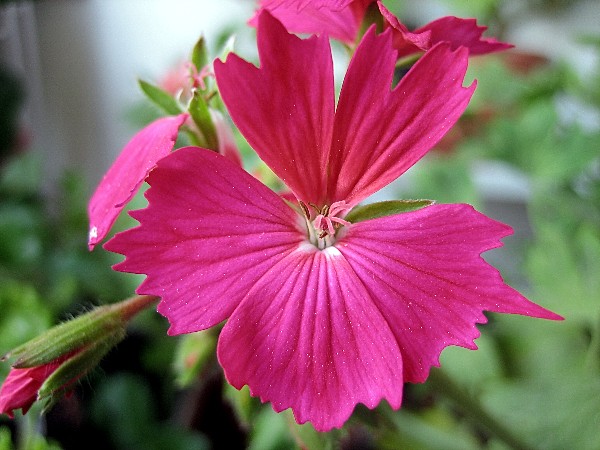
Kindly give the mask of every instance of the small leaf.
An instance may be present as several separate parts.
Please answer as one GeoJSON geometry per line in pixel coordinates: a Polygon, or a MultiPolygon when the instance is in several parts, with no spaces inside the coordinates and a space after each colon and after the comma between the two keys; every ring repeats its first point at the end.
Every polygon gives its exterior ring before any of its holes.
{"type": "Polygon", "coordinates": [[[366,220],[417,210],[429,206],[435,202],[432,200],[391,200],[354,207],[344,219],[352,223],[360,222],[366,220]]]}
{"type": "Polygon", "coordinates": [[[208,52],[205,40],[203,36],[201,36],[195,45],[192,51],[192,62],[196,68],[199,73],[204,67],[208,65],[209,61],[208,52]]]}
{"type": "Polygon", "coordinates": [[[142,80],[138,80],[140,87],[147,97],[157,106],[170,115],[176,115],[181,114],[182,110],[178,102],[170,95],[159,87],[142,80]]]}

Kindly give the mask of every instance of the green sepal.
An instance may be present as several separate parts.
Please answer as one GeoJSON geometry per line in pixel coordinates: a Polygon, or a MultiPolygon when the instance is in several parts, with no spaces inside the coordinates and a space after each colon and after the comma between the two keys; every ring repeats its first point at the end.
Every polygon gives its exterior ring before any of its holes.
{"type": "Polygon", "coordinates": [[[432,205],[435,202],[432,200],[390,200],[359,206],[352,209],[344,219],[352,223],[362,222],[361,221],[383,217],[395,214],[413,211],[432,205]]]}
{"type": "Polygon", "coordinates": [[[208,65],[209,61],[208,51],[206,47],[206,41],[202,35],[198,40],[194,47],[192,51],[191,60],[199,73],[204,67],[208,65]]]}
{"type": "Polygon", "coordinates": [[[138,82],[140,87],[146,96],[157,106],[169,115],[177,115],[182,113],[182,108],[175,98],[157,86],[140,79],[138,82]]]}
{"type": "Polygon", "coordinates": [[[189,108],[189,112],[194,122],[204,137],[204,146],[208,149],[218,151],[218,142],[215,125],[214,125],[207,103],[204,98],[202,93],[200,90],[196,90],[190,103],[189,108]]]}
{"type": "Polygon", "coordinates": [[[120,329],[124,328],[124,322],[121,311],[113,307],[104,306],[54,327],[13,350],[1,359],[9,360],[13,368],[27,368],[47,364],[66,354],[70,353],[78,349],[102,340],[107,336],[113,335],[120,329]]]}
{"type": "Polygon", "coordinates": [[[124,339],[126,333],[124,328],[118,328],[112,333],[97,341],[70,357],[62,364],[47,378],[38,391],[37,399],[44,402],[43,411],[45,412],[53,406],[65,393],[69,391],[72,384],[86,374],[96,367],[108,352],[124,339]]]}

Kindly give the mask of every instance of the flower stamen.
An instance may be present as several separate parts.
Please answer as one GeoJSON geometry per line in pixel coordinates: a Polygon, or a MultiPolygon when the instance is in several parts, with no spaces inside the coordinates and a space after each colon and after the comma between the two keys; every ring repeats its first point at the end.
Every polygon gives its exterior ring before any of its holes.
{"type": "Polygon", "coordinates": [[[335,241],[335,235],[341,227],[351,225],[349,222],[338,216],[346,213],[350,209],[344,201],[335,202],[330,205],[326,205],[319,207],[313,203],[306,204],[299,200],[300,206],[304,214],[307,225],[310,241],[316,246],[321,249],[331,246],[335,241]],[[312,213],[308,206],[312,207],[312,213]]]}

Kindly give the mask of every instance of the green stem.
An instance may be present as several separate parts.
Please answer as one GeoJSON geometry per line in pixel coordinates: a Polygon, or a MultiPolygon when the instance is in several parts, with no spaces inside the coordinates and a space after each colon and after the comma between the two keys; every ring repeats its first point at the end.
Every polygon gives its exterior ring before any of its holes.
{"type": "Polygon", "coordinates": [[[485,410],[480,403],[467,392],[440,369],[433,369],[430,374],[428,379],[428,383],[434,390],[453,402],[468,418],[476,424],[482,426],[493,435],[500,439],[512,448],[520,450],[529,450],[533,448],[530,445],[524,442],[485,410]]]}
{"type": "Polygon", "coordinates": [[[121,316],[124,321],[129,321],[137,314],[143,310],[155,304],[159,299],[159,297],[147,295],[139,295],[110,306],[110,308],[113,308],[121,313],[121,316]]]}

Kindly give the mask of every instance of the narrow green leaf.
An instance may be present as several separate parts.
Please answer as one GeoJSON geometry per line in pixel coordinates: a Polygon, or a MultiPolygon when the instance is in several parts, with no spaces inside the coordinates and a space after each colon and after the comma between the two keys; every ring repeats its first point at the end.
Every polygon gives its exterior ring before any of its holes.
{"type": "Polygon", "coordinates": [[[203,36],[201,36],[195,45],[192,51],[192,62],[196,68],[199,73],[204,67],[208,65],[209,62],[208,51],[206,47],[206,42],[203,36]]]}
{"type": "Polygon", "coordinates": [[[189,111],[195,123],[201,132],[205,140],[205,144],[206,148],[217,151],[218,149],[218,142],[216,130],[207,104],[199,90],[196,90],[189,106],[189,111]]]}
{"type": "Polygon", "coordinates": [[[140,79],[138,80],[140,87],[147,97],[157,106],[170,115],[175,115],[180,114],[182,110],[178,102],[170,95],[159,87],[140,79]]]}
{"type": "Polygon", "coordinates": [[[352,223],[360,222],[366,220],[417,210],[429,206],[435,202],[432,200],[391,200],[354,207],[344,219],[352,223]]]}

